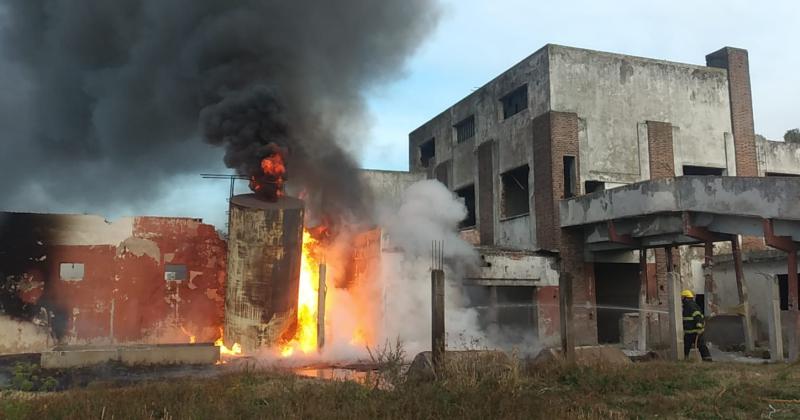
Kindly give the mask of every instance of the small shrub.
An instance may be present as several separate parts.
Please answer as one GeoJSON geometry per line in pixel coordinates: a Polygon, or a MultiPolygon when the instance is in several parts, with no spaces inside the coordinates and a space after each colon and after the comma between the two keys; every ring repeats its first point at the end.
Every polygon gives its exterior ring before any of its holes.
{"type": "Polygon", "coordinates": [[[53,376],[45,376],[39,366],[33,363],[15,363],[13,370],[13,375],[11,379],[11,388],[16,390],[29,392],[38,391],[45,391],[43,392],[55,391],[58,387],[58,382],[53,376]]]}

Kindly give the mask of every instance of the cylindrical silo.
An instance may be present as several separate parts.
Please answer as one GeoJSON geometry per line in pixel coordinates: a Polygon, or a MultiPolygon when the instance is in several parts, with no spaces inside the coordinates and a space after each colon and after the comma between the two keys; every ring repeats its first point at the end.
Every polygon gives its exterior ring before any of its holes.
{"type": "Polygon", "coordinates": [[[298,290],[301,261],[304,207],[302,200],[284,196],[275,201],[267,201],[259,198],[254,194],[235,195],[230,202],[230,207],[224,340],[227,347],[239,342],[244,352],[254,351],[260,347],[277,344],[280,335],[296,318],[298,290]]]}

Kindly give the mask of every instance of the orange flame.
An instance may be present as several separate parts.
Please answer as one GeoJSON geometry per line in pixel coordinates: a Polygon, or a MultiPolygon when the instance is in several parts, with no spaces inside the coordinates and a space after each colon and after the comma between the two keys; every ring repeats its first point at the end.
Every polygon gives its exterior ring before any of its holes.
{"type": "Polygon", "coordinates": [[[260,163],[262,174],[254,175],[250,177],[250,188],[255,192],[262,192],[268,189],[269,183],[275,199],[284,196],[283,188],[284,188],[286,169],[282,153],[276,152],[262,159],[260,163]]]}
{"type": "Polygon", "coordinates": [[[295,336],[286,344],[282,348],[280,352],[283,357],[288,357],[294,354],[295,349],[299,349],[302,353],[307,354],[317,350],[317,316],[319,277],[318,269],[320,258],[319,254],[321,246],[318,240],[313,237],[308,229],[304,229],[303,236],[301,267],[298,292],[298,302],[297,325],[295,336]]]}
{"type": "Polygon", "coordinates": [[[234,343],[231,348],[226,347],[223,340],[224,334],[223,328],[220,327],[219,332],[220,330],[220,336],[214,343],[215,346],[220,347],[220,354],[227,356],[233,356],[240,355],[242,352],[241,345],[238,343],[234,343]]]}
{"type": "Polygon", "coordinates": [[[183,333],[188,337],[189,337],[189,343],[192,344],[196,343],[196,336],[192,334],[188,331],[181,325],[180,328],[183,333]]]}

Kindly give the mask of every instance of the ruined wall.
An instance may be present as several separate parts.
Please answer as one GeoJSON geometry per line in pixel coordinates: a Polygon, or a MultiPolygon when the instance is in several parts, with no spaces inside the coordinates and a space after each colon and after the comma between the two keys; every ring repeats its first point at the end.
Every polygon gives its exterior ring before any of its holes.
{"type": "MultiPolygon", "coordinates": [[[[786,253],[774,250],[764,252],[760,252],[749,255],[747,259],[743,261],[744,277],[744,283],[747,288],[753,323],[756,331],[758,340],[768,341],[768,326],[770,290],[767,283],[774,276],[781,274],[787,275],[787,264],[786,253]]],[[[718,259],[713,269],[713,273],[721,308],[730,308],[739,304],[733,260],[729,257],[718,259]]],[[[800,264],[797,271],[800,272],[800,264]]]]}
{"type": "Polygon", "coordinates": [[[758,154],[760,158],[760,163],[759,168],[761,177],[768,173],[772,173],[792,175],[800,175],[800,144],[796,143],[788,143],[768,140],[760,138],[757,143],[758,154]]]}
{"type": "MultiPolygon", "coordinates": [[[[533,162],[532,139],[532,118],[549,110],[549,79],[547,52],[547,47],[541,49],[415,130],[409,134],[409,167],[412,172],[416,171],[427,172],[426,168],[420,166],[419,144],[435,138],[436,157],[434,162],[437,178],[446,178],[451,191],[471,185],[475,186],[476,199],[482,197],[492,203],[491,216],[487,217],[487,207],[476,205],[476,215],[479,224],[493,223],[491,228],[477,226],[482,233],[482,244],[489,245],[493,244],[529,249],[535,249],[535,234],[508,234],[521,223],[504,218],[500,200],[502,189],[500,174],[526,164],[530,167],[529,185],[532,185],[533,162]],[[503,115],[502,97],[527,83],[528,108],[506,119],[503,115]],[[471,115],[475,115],[475,136],[461,143],[457,143],[454,125],[471,115]],[[483,174],[479,175],[479,147],[486,142],[493,142],[492,147],[483,149],[483,174]]],[[[528,189],[533,201],[533,188],[528,189]]],[[[531,228],[531,223],[521,222],[531,228]]]]}
{"type": "Polygon", "coordinates": [[[578,113],[584,132],[581,138],[582,181],[595,180],[625,183],[646,180],[646,163],[640,151],[647,146],[646,132],[642,134],[639,125],[649,120],[671,123],[674,128],[674,150],[677,174],[682,174],[682,165],[708,166],[729,169],[726,133],[732,133],[726,70],[559,46],[550,46],[550,66],[551,110],[578,113]]]}
{"type": "Polygon", "coordinates": [[[396,210],[402,203],[403,196],[406,189],[415,182],[426,179],[426,174],[422,172],[388,171],[382,170],[361,170],[360,175],[365,184],[369,187],[372,194],[378,206],[391,210],[396,210]]]}
{"type": "Polygon", "coordinates": [[[150,343],[189,342],[192,335],[199,342],[216,340],[222,324],[225,276],[225,244],[211,225],[203,224],[199,219],[146,217],[124,218],[111,223],[97,216],[3,213],[0,219],[0,270],[2,274],[2,311],[10,317],[27,322],[37,319],[44,321],[55,340],[62,344],[150,343]]]}

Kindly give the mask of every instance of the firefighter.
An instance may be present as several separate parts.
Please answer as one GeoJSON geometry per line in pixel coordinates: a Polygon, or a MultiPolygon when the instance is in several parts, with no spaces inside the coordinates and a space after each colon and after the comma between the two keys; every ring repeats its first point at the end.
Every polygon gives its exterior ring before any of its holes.
{"type": "Polygon", "coordinates": [[[681,292],[682,302],[683,323],[684,337],[684,354],[687,358],[692,347],[697,346],[703,361],[712,361],[710,353],[704,338],[704,317],[700,308],[694,300],[694,294],[689,290],[684,290],[681,292]]]}

